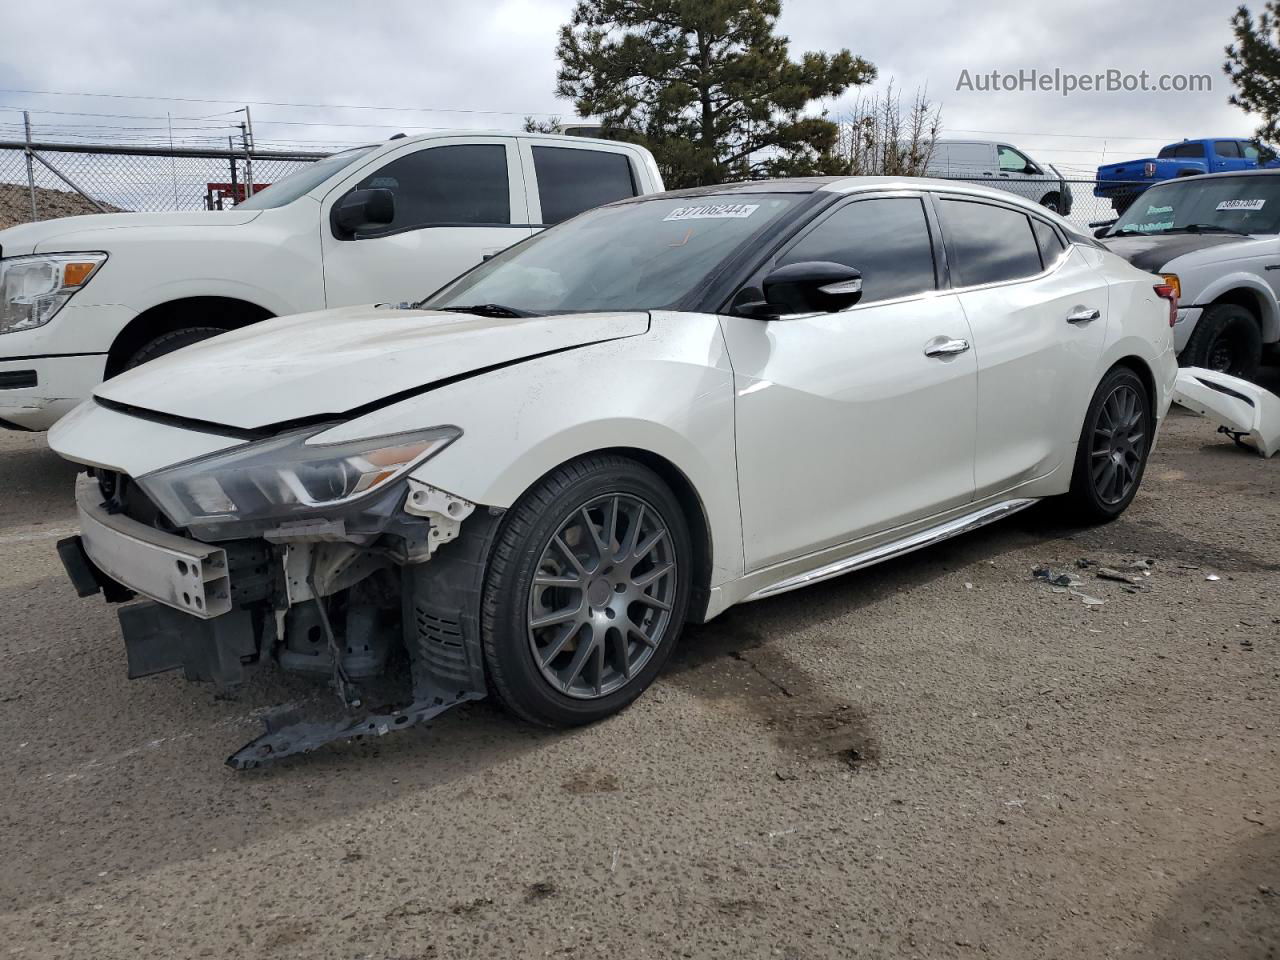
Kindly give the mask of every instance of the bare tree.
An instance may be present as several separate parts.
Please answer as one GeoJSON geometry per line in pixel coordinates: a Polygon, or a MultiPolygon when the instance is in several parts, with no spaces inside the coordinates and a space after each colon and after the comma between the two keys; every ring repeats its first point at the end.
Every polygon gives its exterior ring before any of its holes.
{"type": "Polygon", "coordinates": [[[941,108],[928,99],[927,89],[918,89],[904,110],[901,92],[890,82],[883,95],[859,96],[849,114],[837,121],[840,129],[836,149],[850,175],[920,176],[924,174],[941,131],[941,108]]]}

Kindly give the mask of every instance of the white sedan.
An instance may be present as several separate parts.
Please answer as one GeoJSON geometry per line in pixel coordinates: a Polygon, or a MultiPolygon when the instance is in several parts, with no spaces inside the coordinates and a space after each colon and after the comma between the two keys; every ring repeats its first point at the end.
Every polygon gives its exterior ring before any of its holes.
{"type": "Polygon", "coordinates": [[[343,738],[403,727],[490,692],[517,715],[547,726],[588,723],[624,708],[654,680],[687,621],[706,622],[731,606],[811,584],[976,528],[1050,497],[1083,521],[1107,522],[1132,502],[1175,380],[1174,291],[1036,205],[1010,195],[945,181],[850,178],[760,182],[664,194],[603,206],[516,245],[414,305],[350,308],[265,322],[185,349],[107,382],[49,434],[54,450],[89,469],[78,485],[81,534],[58,547],[78,591],[127,604],[119,609],[131,677],[182,667],[190,678],[234,687],[251,664],[270,662],[330,679],[348,709],[341,720],[275,725],[229,761],[244,767],[343,738]],[[361,715],[362,689],[388,673],[404,682],[404,707],[361,715]]]}

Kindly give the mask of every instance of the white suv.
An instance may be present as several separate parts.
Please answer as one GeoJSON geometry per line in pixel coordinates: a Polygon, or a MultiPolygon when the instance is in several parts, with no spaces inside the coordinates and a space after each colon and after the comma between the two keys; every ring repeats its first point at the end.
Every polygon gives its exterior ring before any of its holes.
{"type": "Polygon", "coordinates": [[[0,231],[0,427],[46,430],[105,378],[196,341],[267,318],[347,305],[418,300],[482,260],[550,225],[607,202],[664,189],[651,153],[633,144],[560,136],[459,131],[404,138],[334,154],[275,184],[230,211],[92,215],[27,224],[0,231]]]}

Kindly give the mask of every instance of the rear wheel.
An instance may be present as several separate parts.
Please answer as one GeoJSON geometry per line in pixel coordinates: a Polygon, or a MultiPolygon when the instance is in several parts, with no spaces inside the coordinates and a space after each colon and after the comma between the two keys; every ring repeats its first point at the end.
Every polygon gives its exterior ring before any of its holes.
{"type": "Polygon", "coordinates": [[[1144,472],[1154,427],[1149,394],[1143,380],[1127,366],[1112,369],[1098,386],[1088,409],[1077,447],[1071,487],[1066,499],[1070,512],[1079,520],[1091,523],[1107,522],[1120,515],[1128,506],[1136,494],[1144,472]]]}
{"type": "Polygon", "coordinates": [[[1180,357],[1184,365],[1201,367],[1251,380],[1256,374],[1261,361],[1262,348],[1261,329],[1252,312],[1237,304],[1219,304],[1205,310],[1192,333],[1180,357]]]}
{"type": "Polygon", "coordinates": [[[227,332],[225,328],[210,326],[193,326],[171,331],[156,337],[146,343],[131,355],[121,369],[128,370],[182,348],[227,332]]]}
{"type": "Polygon", "coordinates": [[[621,457],[601,455],[570,463],[544,478],[508,513],[491,557],[482,606],[482,635],[486,666],[497,696],[512,712],[537,724],[568,727],[593,722],[625,708],[649,686],[669,655],[682,628],[688,604],[692,549],[690,535],[680,505],[660,477],[641,465],[621,457]]]}
{"type": "Polygon", "coordinates": [[[1055,213],[1061,213],[1061,198],[1059,192],[1050,192],[1040,199],[1040,205],[1055,213]]]}

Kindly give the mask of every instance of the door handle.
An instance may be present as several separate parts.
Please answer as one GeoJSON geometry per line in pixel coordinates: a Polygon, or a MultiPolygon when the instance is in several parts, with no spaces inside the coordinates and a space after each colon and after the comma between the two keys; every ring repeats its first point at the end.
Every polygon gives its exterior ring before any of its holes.
{"type": "Polygon", "coordinates": [[[1086,324],[1099,319],[1102,315],[1098,309],[1091,309],[1082,307],[1078,307],[1068,314],[1066,319],[1069,324],[1078,325],[1086,324]]]}
{"type": "Polygon", "coordinates": [[[926,357],[935,358],[945,358],[963,353],[971,349],[968,340],[938,336],[926,343],[923,352],[926,357]]]}

